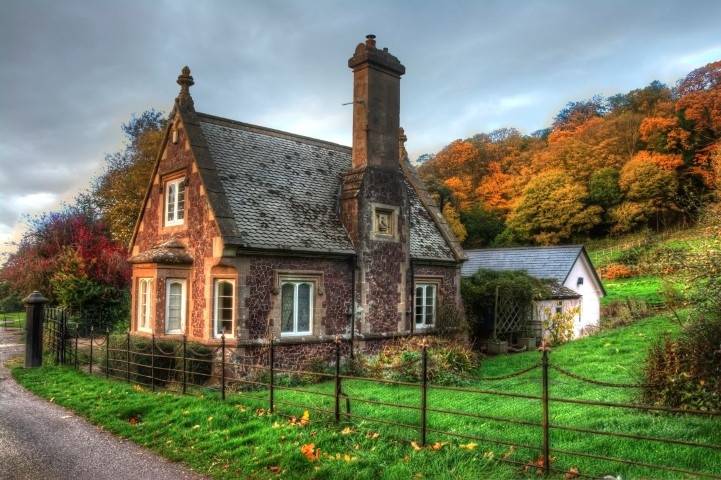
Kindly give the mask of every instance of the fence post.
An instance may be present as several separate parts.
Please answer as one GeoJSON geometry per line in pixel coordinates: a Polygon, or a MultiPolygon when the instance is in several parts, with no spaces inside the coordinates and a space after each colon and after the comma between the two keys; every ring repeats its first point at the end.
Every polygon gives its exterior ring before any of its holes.
{"type": "Polygon", "coordinates": [[[79,368],[79,352],[78,348],[79,338],[79,328],[77,324],[76,323],[75,332],[75,359],[74,357],[75,365],[75,369],[78,370],[79,368]]]}
{"type": "Polygon", "coordinates": [[[94,328],[91,324],[90,331],[90,358],[89,369],[89,373],[92,374],[93,364],[93,336],[94,328]]]}
{"type": "Polygon", "coordinates": [[[421,412],[421,445],[426,446],[427,410],[427,346],[425,340],[422,344],[421,359],[421,412]]]}
{"type": "Polygon", "coordinates": [[[340,397],[341,389],[340,366],[340,338],[336,336],[335,343],[335,396],[334,411],[335,421],[337,424],[340,420],[340,397]]]}
{"type": "Polygon", "coordinates": [[[155,389],[155,379],[154,375],[155,371],[155,336],[153,332],[152,336],[151,345],[151,389],[154,393],[155,389]]]}
{"type": "Polygon", "coordinates": [[[60,363],[65,366],[66,360],[66,333],[67,335],[66,326],[66,318],[67,313],[63,309],[60,316],[60,332],[61,330],[60,337],[60,363]]]}
{"type": "Polygon", "coordinates": [[[45,306],[49,301],[40,292],[34,291],[23,300],[26,307],[26,323],[25,327],[26,331],[25,368],[39,367],[42,365],[43,349],[43,321],[45,306]]]}
{"type": "Polygon", "coordinates": [[[221,399],[225,401],[225,337],[223,332],[221,339],[221,399]]]}
{"type": "Polygon", "coordinates": [[[186,395],[187,383],[186,357],[187,347],[187,335],[183,334],[183,345],[182,349],[183,353],[182,372],[183,376],[182,381],[182,393],[186,395]]]}
{"type": "Polygon", "coordinates": [[[130,383],[130,330],[128,330],[126,336],[126,378],[128,383],[130,383]]]}
{"type": "Polygon", "coordinates": [[[550,446],[549,423],[549,393],[548,395],[549,379],[548,375],[549,367],[549,362],[548,353],[550,349],[544,341],[540,348],[542,352],[542,431],[543,437],[542,441],[543,457],[543,473],[546,477],[550,472],[550,446]]]}
{"type": "Polygon", "coordinates": [[[270,342],[269,355],[269,410],[272,414],[274,410],[274,340],[271,338],[270,342]]]}
{"type": "Polygon", "coordinates": [[[110,350],[109,351],[110,343],[110,332],[108,327],[106,327],[106,358],[105,367],[106,379],[109,378],[109,364],[110,364],[109,360],[110,350]]]}

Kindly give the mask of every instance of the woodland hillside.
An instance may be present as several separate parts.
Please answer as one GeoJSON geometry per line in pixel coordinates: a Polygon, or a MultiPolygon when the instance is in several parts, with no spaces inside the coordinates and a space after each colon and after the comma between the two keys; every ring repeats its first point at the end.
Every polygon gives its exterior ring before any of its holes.
{"type": "Polygon", "coordinates": [[[606,98],[596,96],[589,100],[570,102],[556,117],[550,128],[526,136],[512,127],[453,141],[436,154],[422,156],[419,171],[437,198],[444,214],[467,248],[525,243],[552,244],[626,234],[649,228],[656,231],[687,225],[695,221],[709,203],[713,202],[721,171],[721,60],[690,72],[673,87],[655,81],[645,87],[606,98]]]}

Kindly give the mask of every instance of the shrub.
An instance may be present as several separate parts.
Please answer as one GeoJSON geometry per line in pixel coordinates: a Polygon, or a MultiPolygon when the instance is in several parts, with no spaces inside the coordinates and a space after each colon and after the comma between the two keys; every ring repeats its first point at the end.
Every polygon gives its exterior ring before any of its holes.
{"type": "Polygon", "coordinates": [[[636,269],[627,265],[619,263],[613,263],[603,267],[599,269],[600,276],[605,280],[614,280],[624,278],[634,277],[637,273],[636,269]]]}
{"type": "Polygon", "coordinates": [[[681,335],[675,340],[665,338],[656,343],[649,351],[644,371],[647,383],[652,385],[644,390],[644,398],[647,402],[679,408],[710,409],[721,410],[721,279],[718,275],[721,270],[721,252],[709,251],[699,266],[696,279],[697,287],[690,297],[695,306],[695,319],[682,322],[683,327],[681,335]]]}
{"type": "Polygon", "coordinates": [[[664,338],[652,346],[644,368],[646,382],[651,385],[644,390],[644,400],[649,403],[677,408],[708,409],[717,410],[721,409],[721,320],[700,319],[688,325],[678,340],[664,338]]]}
{"type": "Polygon", "coordinates": [[[651,312],[647,303],[642,300],[628,298],[624,300],[617,300],[602,306],[601,311],[600,326],[601,330],[608,330],[623,326],[629,325],[640,319],[648,316],[651,312]]]}
{"type": "Polygon", "coordinates": [[[465,314],[462,309],[458,307],[455,303],[444,303],[439,306],[434,331],[438,335],[444,338],[466,338],[469,330],[469,326],[466,320],[465,314]]]}
{"type": "MultiPolygon", "coordinates": [[[[208,384],[212,377],[214,354],[214,349],[197,343],[188,343],[186,347],[186,379],[189,384],[202,385],[208,384]]],[[[182,358],[177,361],[176,370],[182,371],[182,358]]],[[[180,355],[183,355],[181,350],[180,355]]]]}
{"type": "Polygon", "coordinates": [[[559,313],[552,312],[551,308],[544,308],[538,315],[541,320],[543,331],[548,333],[544,337],[550,341],[551,345],[557,345],[573,339],[575,334],[574,327],[574,322],[580,311],[580,307],[574,307],[559,313]]]}
{"type": "MultiPolygon", "coordinates": [[[[353,368],[356,373],[361,375],[398,381],[417,382],[421,380],[421,344],[423,340],[419,337],[411,337],[387,343],[376,355],[357,354],[353,368]]],[[[456,384],[467,384],[469,372],[478,366],[478,355],[464,342],[438,338],[429,339],[427,373],[429,382],[443,385],[456,384]]]]}

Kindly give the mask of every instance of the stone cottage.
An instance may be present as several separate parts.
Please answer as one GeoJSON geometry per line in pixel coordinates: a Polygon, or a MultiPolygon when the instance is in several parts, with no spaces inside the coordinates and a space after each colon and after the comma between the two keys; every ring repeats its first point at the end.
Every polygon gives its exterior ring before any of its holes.
{"type": "Polygon", "coordinates": [[[393,335],[432,330],[443,305],[460,306],[460,267],[465,255],[410,164],[404,148],[405,136],[399,125],[400,79],[406,68],[386,49],[379,49],[372,34],[357,47],[347,65],[353,70],[353,119],[352,148],[316,139],[197,112],[189,89],[195,82],[185,66],[177,80],[180,87],[131,242],[132,284],[132,331],[140,335],[181,338],[213,345],[224,336],[228,345],[276,340],[313,344],[342,335],[366,344],[393,335]]]}

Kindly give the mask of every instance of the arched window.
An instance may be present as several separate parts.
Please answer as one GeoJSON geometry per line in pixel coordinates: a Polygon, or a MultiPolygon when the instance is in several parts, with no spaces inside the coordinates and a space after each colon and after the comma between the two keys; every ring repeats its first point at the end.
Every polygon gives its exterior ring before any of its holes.
{"type": "Polygon", "coordinates": [[[235,285],[233,280],[221,279],[216,279],[214,289],[214,312],[213,316],[214,322],[214,336],[219,337],[223,335],[233,335],[234,329],[234,295],[235,285]]]}
{"type": "Polygon", "coordinates": [[[313,283],[309,282],[293,281],[286,281],[282,283],[281,292],[281,335],[310,335],[312,331],[313,311],[313,283]]]}
{"type": "Polygon", "coordinates": [[[166,291],[166,314],[165,331],[169,334],[179,334],[184,332],[186,318],[186,280],[182,279],[168,279],[166,291]]]}
{"type": "Polygon", "coordinates": [[[151,332],[152,330],[151,326],[152,290],[152,278],[138,278],[137,315],[137,330],[151,332]]]}

